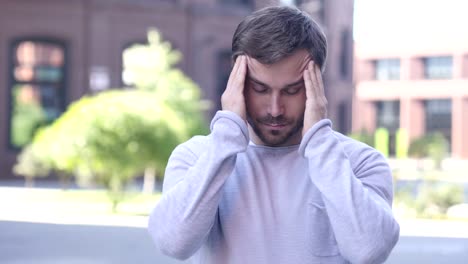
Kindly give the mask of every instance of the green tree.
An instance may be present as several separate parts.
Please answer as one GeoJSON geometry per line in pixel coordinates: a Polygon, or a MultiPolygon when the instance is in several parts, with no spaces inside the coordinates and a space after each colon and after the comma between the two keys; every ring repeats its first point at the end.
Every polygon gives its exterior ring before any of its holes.
{"type": "MultiPolygon", "coordinates": [[[[169,42],[164,41],[159,33],[156,29],[149,29],[147,38],[148,44],[136,44],[125,50],[123,55],[123,59],[125,74],[129,77],[130,81],[136,89],[154,92],[165,102],[171,105],[178,117],[182,120],[186,127],[186,131],[188,136],[200,134],[206,134],[208,131],[207,126],[201,113],[212,105],[207,101],[200,99],[201,95],[200,90],[196,84],[190,79],[179,69],[175,67],[180,61],[182,56],[179,51],[173,50],[169,42]]],[[[154,189],[155,171],[153,167],[148,167],[145,173],[144,189],[147,192],[154,189]]]]}
{"type": "MultiPolygon", "coordinates": [[[[135,88],[106,91],[93,96],[86,96],[70,105],[66,112],[51,125],[41,130],[34,138],[32,147],[43,156],[39,161],[47,165],[52,169],[65,175],[75,174],[80,183],[97,182],[105,186],[108,190],[115,209],[118,203],[122,198],[125,185],[133,178],[144,173],[148,178],[162,177],[169,156],[175,146],[196,134],[204,134],[208,130],[202,114],[209,105],[200,98],[200,89],[174,65],[180,60],[180,53],[171,50],[168,44],[162,41],[158,33],[153,30],[148,33],[148,44],[135,46],[128,49],[124,55],[126,73],[131,75],[135,88]]],[[[148,189],[153,190],[151,185],[148,189]]]]}

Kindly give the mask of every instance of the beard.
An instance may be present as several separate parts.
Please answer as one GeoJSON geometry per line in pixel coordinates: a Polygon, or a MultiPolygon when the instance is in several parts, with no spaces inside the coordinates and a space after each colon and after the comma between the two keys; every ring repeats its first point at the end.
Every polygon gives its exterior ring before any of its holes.
{"type": "Polygon", "coordinates": [[[284,146],[291,139],[299,133],[301,133],[303,126],[304,115],[301,115],[298,120],[290,119],[283,116],[274,117],[270,115],[263,117],[253,119],[250,114],[247,114],[247,120],[249,124],[252,128],[255,133],[262,142],[267,146],[273,147],[284,146]],[[262,124],[277,125],[284,125],[287,127],[281,130],[267,129],[262,124]]]}

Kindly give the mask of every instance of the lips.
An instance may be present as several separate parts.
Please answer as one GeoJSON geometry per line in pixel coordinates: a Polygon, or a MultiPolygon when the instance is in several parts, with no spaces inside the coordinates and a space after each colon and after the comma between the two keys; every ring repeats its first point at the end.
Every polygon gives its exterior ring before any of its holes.
{"type": "Polygon", "coordinates": [[[262,123],[266,126],[272,128],[276,128],[276,129],[285,127],[287,124],[276,124],[262,123]]]}

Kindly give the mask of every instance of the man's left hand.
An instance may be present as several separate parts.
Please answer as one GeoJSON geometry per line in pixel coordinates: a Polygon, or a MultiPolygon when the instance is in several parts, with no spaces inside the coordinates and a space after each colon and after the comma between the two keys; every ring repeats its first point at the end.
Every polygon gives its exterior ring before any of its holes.
{"type": "Polygon", "coordinates": [[[307,99],[306,100],[304,118],[304,124],[302,134],[303,137],[311,127],[316,123],[322,119],[327,118],[327,106],[328,102],[325,96],[321,70],[319,66],[312,61],[310,61],[307,68],[303,74],[307,99]]]}

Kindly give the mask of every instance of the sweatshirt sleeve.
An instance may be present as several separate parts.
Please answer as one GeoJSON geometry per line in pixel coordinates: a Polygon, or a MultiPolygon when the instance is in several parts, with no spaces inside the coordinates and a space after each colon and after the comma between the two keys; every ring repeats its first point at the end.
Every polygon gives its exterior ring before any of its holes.
{"type": "Polygon", "coordinates": [[[150,215],[148,228],[150,235],[159,249],[167,255],[180,259],[186,259],[195,253],[205,241],[213,225],[222,193],[222,187],[234,169],[237,153],[246,151],[249,140],[246,122],[232,112],[218,111],[211,123],[211,133],[206,137],[203,145],[199,144],[195,146],[189,141],[177,147],[173,152],[168,162],[163,187],[163,194],[160,200],[150,215]]]}
{"type": "Polygon", "coordinates": [[[398,240],[399,236],[399,226],[393,216],[391,208],[393,192],[391,171],[384,157],[374,149],[356,142],[351,142],[350,151],[346,152],[344,144],[331,129],[331,120],[323,119],[314,125],[306,134],[302,140],[299,151],[309,162],[309,176],[321,193],[328,216],[341,254],[352,263],[383,263],[388,256],[398,240]]]}

